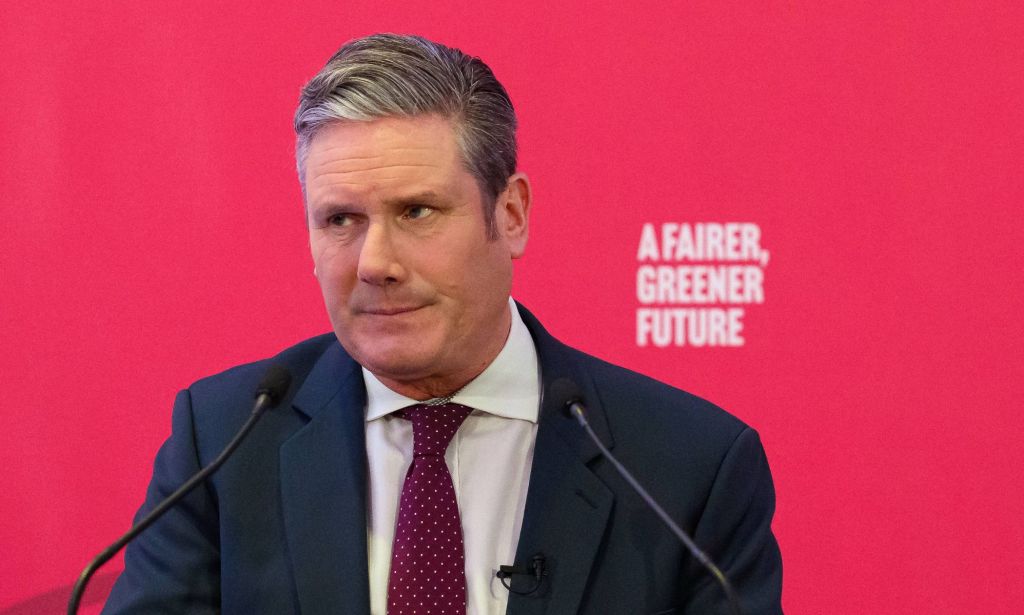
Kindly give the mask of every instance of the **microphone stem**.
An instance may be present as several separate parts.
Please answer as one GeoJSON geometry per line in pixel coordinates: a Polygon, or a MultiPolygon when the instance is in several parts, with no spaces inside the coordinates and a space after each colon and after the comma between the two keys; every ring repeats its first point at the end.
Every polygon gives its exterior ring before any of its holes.
{"type": "Polygon", "coordinates": [[[728,599],[733,615],[742,615],[738,599],[728,579],[722,572],[711,560],[675,522],[634,477],[607,449],[590,426],[586,418],[582,405],[577,402],[569,403],[570,411],[597,446],[603,455],[627,482],[688,549],[692,554],[713,576],[721,586],[728,599]]]}
{"type": "Polygon", "coordinates": [[[218,457],[187,481],[172,494],[161,502],[119,539],[98,555],[86,566],[75,584],[68,606],[67,615],[76,615],[87,584],[95,572],[104,564],[112,558],[132,540],[153,523],[221,466],[239,445],[266,409],[272,405],[272,396],[262,392],[257,398],[252,413],[240,430],[218,457]]]}

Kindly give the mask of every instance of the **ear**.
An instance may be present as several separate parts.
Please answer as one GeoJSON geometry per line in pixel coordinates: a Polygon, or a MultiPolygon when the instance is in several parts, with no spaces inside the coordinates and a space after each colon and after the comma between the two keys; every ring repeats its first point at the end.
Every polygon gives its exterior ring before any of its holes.
{"type": "Polygon", "coordinates": [[[527,176],[522,173],[515,173],[509,179],[506,190],[499,196],[496,205],[496,223],[500,238],[505,242],[513,259],[519,258],[523,255],[528,237],[529,223],[529,216],[532,199],[532,190],[527,176]]]}

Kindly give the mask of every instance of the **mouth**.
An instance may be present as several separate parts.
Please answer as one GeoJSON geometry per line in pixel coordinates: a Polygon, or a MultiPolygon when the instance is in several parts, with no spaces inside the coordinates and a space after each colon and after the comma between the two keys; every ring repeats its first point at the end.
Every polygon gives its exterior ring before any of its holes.
{"type": "Polygon", "coordinates": [[[417,306],[377,307],[369,308],[365,308],[359,311],[364,315],[385,316],[392,316],[404,314],[416,311],[426,306],[417,305],[417,306]]]}

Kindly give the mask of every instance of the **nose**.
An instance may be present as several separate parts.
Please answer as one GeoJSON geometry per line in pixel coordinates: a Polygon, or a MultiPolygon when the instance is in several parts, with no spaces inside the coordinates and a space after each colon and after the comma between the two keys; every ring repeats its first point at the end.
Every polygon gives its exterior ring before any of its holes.
{"type": "Polygon", "coordinates": [[[398,251],[391,231],[383,224],[370,224],[363,238],[363,242],[359,254],[357,273],[359,280],[365,283],[377,286],[389,286],[405,280],[405,270],[400,261],[398,251]]]}

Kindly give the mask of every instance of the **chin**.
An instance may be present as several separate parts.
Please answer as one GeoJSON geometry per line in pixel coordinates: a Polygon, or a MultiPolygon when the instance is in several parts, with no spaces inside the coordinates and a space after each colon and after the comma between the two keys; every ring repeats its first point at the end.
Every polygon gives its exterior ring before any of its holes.
{"type": "Polygon", "coordinates": [[[353,348],[342,344],[353,358],[361,365],[377,376],[402,381],[408,381],[426,377],[430,372],[435,362],[423,353],[415,350],[415,342],[406,342],[399,347],[387,348],[388,344],[382,344],[378,341],[363,345],[358,344],[353,348]]]}

